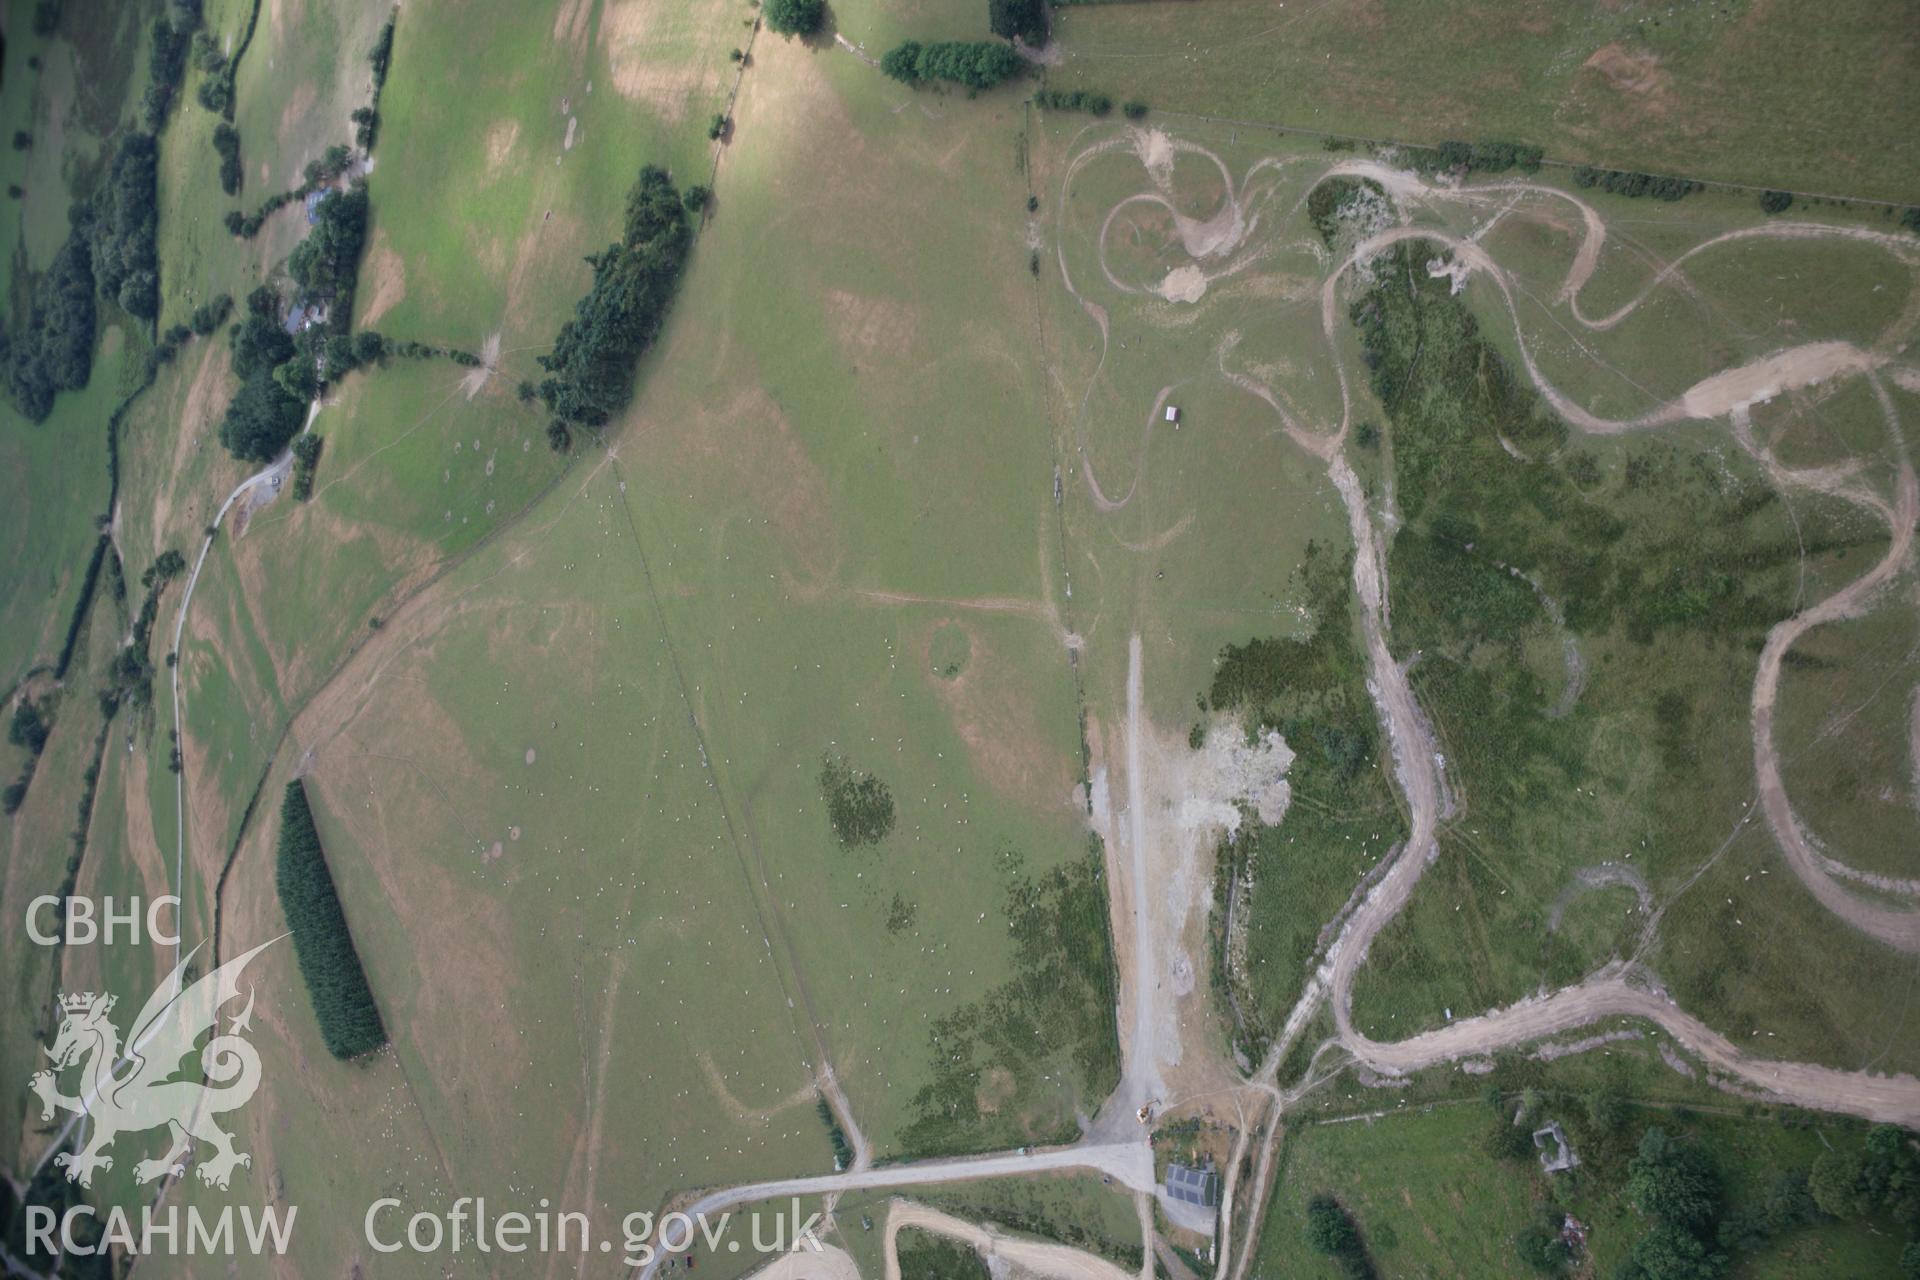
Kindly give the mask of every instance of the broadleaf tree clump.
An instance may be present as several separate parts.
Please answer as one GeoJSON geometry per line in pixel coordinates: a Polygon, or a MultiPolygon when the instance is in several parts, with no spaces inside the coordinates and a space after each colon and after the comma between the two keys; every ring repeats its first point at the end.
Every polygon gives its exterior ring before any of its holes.
{"type": "Polygon", "coordinates": [[[1046,8],[1043,0],[989,0],[990,28],[994,34],[1010,40],[1018,38],[1033,46],[1045,44],[1047,32],[1046,8]]]}
{"type": "Polygon", "coordinates": [[[557,336],[553,350],[538,361],[551,375],[541,381],[536,391],[563,430],[570,424],[601,425],[625,408],[632,392],[636,362],[656,337],[675,292],[691,243],[684,202],[666,171],[651,165],[644,167],[629,195],[624,238],[588,260],[593,268],[593,285],[557,336]]]}
{"type": "Polygon", "coordinates": [[[298,244],[288,262],[288,271],[307,297],[327,303],[333,329],[344,333],[350,320],[359,260],[364,242],[370,201],[365,187],[356,184],[350,190],[325,197],[316,208],[316,221],[310,233],[298,244]]]}
{"type": "Polygon", "coordinates": [[[819,780],[827,805],[829,822],[835,837],[843,847],[851,848],[877,843],[891,833],[895,820],[895,808],[889,787],[873,775],[852,769],[843,759],[829,755],[823,759],[819,780]]]}
{"type": "Polygon", "coordinates": [[[768,29],[785,36],[809,36],[819,31],[824,21],[825,11],[824,0],[767,0],[763,10],[768,29]]]}
{"type": "Polygon", "coordinates": [[[275,373],[283,366],[294,366],[298,355],[293,339],[278,321],[279,297],[269,286],[260,286],[247,298],[247,314],[231,329],[231,365],[241,384],[229,406],[220,429],[220,442],[238,459],[262,463],[272,460],[300,430],[305,406],[275,373]]]}
{"type": "Polygon", "coordinates": [[[1332,1196],[1320,1193],[1309,1202],[1307,1216],[1307,1237],[1311,1247],[1333,1259],[1351,1280],[1371,1280],[1377,1274],[1351,1214],[1332,1196]]]}
{"type": "Polygon", "coordinates": [[[74,228],[45,273],[34,282],[24,323],[13,334],[0,333],[0,366],[4,366],[8,393],[22,415],[38,423],[51,413],[57,391],[83,389],[90,380],[96,329],[95,278],[86,209],[80,206],[74,228]]]}
{"type": "Polygon", "coordinates": [[[277,857],[277,884],[279,899],[290,926],[301,975],[307,987],[328,1053],[341,1060],[358,1057],[386,1045],[388,1038],[351,937],[302,784],[298,779],[288,784],[284,798],[277,857]]]}
{"type": "Polygon", "coordinates": [[[881,59],[881,69],[886,75],[912,87],[936,80],[949,81],[978,91],[993,88],[1018,73],[1022,65],[1021,60],[1009,45],[993,41],[943,41],[924,44],[910,39],[891,49],[881,59]]]}
{"type": "Polygon", "coordinates": [[[116,299],[125,310],[138,318],[152,320],[159,312],[157,234],[157,145],[152,134],[130,133],[116,148],[106,186],[96,202],[93,223],[93,267],[102,295],[116,299]]]}

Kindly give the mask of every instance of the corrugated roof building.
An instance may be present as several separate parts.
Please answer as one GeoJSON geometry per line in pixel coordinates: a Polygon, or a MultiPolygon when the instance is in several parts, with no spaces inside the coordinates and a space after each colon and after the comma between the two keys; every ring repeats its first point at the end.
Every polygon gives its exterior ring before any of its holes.
{"type": "Polygon", "coordinates": [[[1165,1183],[1168,1196],[1179,1202],[1209,1209],[1215,1207],[1217,1176],[1212,1168],[1193,1168],[1177,1164],[1170,1164],[1165,1183]]]}

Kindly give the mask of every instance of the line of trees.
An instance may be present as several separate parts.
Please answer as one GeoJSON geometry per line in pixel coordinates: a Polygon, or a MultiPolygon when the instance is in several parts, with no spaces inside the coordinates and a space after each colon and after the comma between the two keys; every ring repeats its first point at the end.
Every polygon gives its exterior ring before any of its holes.
{"type": "Polygon", "coordinates": [[[290,190],[278,192],[268,197],[253,214],[243,214],[238,210],[229,210],[224,218],[224,225],[231,234],[244,239],[250,239],[257,234],[267,218],[279,209],[296,200],[302,200],[308,195],[333,181],[348,168],[351,162],[351,152],[345,144],[334,144],[318,159],[309,162],[304,172],[302,185],[290,190]]]}
{"type": "Polygon", "coordinates": [[[373,72],[373,93],[369,105],[355,110],[350,117],[356,125],[356,144],[362,152],[371,152],[377,139],[379,123],[378,107],[385,80],[390,67],[397,14],[397,8],[384,25],[368,60],[373,72]]]}
{"type": "Polygon", "coordinates": [[[141,110],[144,127],[149,133],[158,133],[164,126],[184,78],[193,37],[201,25],[201,0],[168,0],[164,12],[154,18],[151,27],[150,82],[142,99],[141,110]]]}
{"type": "Polygon", "coordinates": [[[253,0],[247,25],[231,58],[225,56],[207,32],[198,32],[194,39],[194,57],[204,76],[196,94],[202,106],[222,117],[225,134],[217,127],[212,142],[222,161],[221,172],[223,189],[229,196],[238,195],[242,183],[238,133],[232,127],[238,66],[252,41],[259,17],[260,0],[253,0]]]}
{"type": "Polygon", "coordinates": [[[1605,170],[1581,165],[1574,173],[1575,184],[1583,188],[1597,187],[1612,194],[1633,198],[1649,197],[1671,202],[1703,189],[1703,184],[1689,179],[1674,177],[1660,177],[1636,171],[1605,170]]]}
{"type": "Polygon", "coordinates": [[[0,806],[9,817],[15,813],[23,802],[40,758],[50,736],[53,720],[53,705],[51,697],[36,701],[22,694],[16,704],[8,725],[8,742],[28,752],[28,757],[18,778],[0,793],[0,806]]]}
{"type": "Polygon", "coordinates": [[[210,33],[203,29],[194,34],[192,41],[192,62],[203,75],[196,94],[198,100],[205,109],[230,120],[234,82],[229,61],[210,33]]]}
{"type": "Polygon", "coordinates": [[[1042,89],[1033,96],[1035,104],[1045,110],[1085,111],[1096,116],[1106,116],[1112,108],[1112,99],[1104,93],[1082,90],[1054,90],[1042,89]]]}
{"type": "Polygon", "coordinates": [[[159,311],[157,239],[157,150],[152,135],[136,132],[125,135],[116,149],[101,190],[93,201],[78,201],[69,207],[69,234],[47,269],[29,288],[26,320],[11,333],[0,332],[0,364],[9,397],[24,416],[37,422],[50,415],[58,391],[83,389],[90,380],[97,325],[96,293],[115,300],[134,317],[151,321],[159,311]]]}
{"type": "MultiPolygon", "coordinates": [[[[157,620],[159,601],[167,585],[187,569],[184,557],[177,549],[170,548],[160,554],[142,576],[145,595],[133,624],[130,637],[109,668],[107,687],[100,692],[102,714],[111,715],[123,704],[137,707],[151,704],[152,663],[149,654],[152,628],[157,620]]],[[[120,572],[118,558],[110,560],[115,596],[124,602],[125,584],[120,572]]]]}
{"type": "Polygon", "coordinates": [[[665,169],[645,165],[629,194],[623,238],[587,260],[594,270],[591,288],[558,334],[552,351],[538,359],[549,374],[536,389],[560,431],[549,433],[557,449],[563,446],[571,424],[600,425],[625,408],[632,393],[636,360],[652,345],[670,305],[692,242],[682,198],[665,169]]]}
{"type": "Polygon", "coordinates": [[[956,83],[975,90],[991,89],[1017,74],[1022,68],[1021,60],[1009,45],[993,41],[942,41],[929,43],[907,40],[888,51],[881,59],[881,70],[888,76],[911,87],[937,80],[956,83]]]}
{"type": "Polygon", "coordinates": [[[277,886],[279,898],[291,929],[301,975],[307,987],[326,1048],[336,1058],[347,1061],[386,1045],[388,1037],[358,957],[301,781],[289,782],[283,801],[277,855],[277,886]]]}
{"type": "Polygon", "coordinates": [[[827,1100],[822,1096],[817,1099],[817,1112],[827,1131],[834,1154],[836,1172],[852,1167],[854,1153],[841,1126],[835,1117],[827,1100]]]}
{"type": "Polygon", "coordinates": [[[1530,174],[1538,171],[1544,159],[1544,148],[1534,145],[1503,141],[1469,142],[1449,139],[1437,147],[1417,149],[1413,155],[1414,166],[1432,172],[1475,172],[1498,173],[1514,169],[1530,174]]]}
{"type": "Polygon", "coordinates": [[[298,437],[292,445],[293,463],[292,493],[297,500],[306,501],[311,497],[314,472],[323,447],[323,437],[309,432],[298,437]]]}

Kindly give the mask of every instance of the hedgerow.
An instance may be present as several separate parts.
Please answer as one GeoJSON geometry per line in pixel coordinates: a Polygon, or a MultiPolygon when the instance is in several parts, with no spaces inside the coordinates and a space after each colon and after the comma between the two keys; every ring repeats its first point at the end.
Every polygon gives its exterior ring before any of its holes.
{"type": "Polygon", "coordinates": [[[151,25],[150,84],[143,97],[141,108],[143,124],[150,133],[157,133],[163,128],[184,77],[193,36],[201,24],[200,0],[168,0],[165,12],[155,17],[151,25]]]}
{"type": "Polygon", "coordinates": [[[1574,173],[1575,184],[1584,188],[1598,187],[1610,193],[1630,198],[1650,197],[1671,202],[1703,189],[1703,184],[1689,179],[1673,177],[1659,177],[1636,171],[1603,170],[1590,166],[1580,166],[1574,173]]]}
{"type": "Polygon", "coordinates": [[[301,975],[307,987],[327,1050],[342,1061],[371,1052],[389,1041],[344,916],[301,781],[289,782],[283,801],[277,859],[277,884],[279,899],[290,926],[301,975]]]}
{"type": "Polygon", "coordinates": [[[374,82],[372,100],[368,106],[356,109],[350,117],[356,125],[356,144],[362,152],[371,152],[377,139],[379,121],[378,106],[391,60],[397,9],[383,27],[375,46],[369,55],[369,62],[373,70],[374,82]]]}
{"type": "Polygon", "coordinates": [[[1524,173],[1534,173],[1540,168],[1544,158],[1543,148],[1533,145],[1499,141],[1471,143],[1450,139],[1433,148],[1418,148],[1411,154],[1415,167],[1434,172],[1477,172],[1498,173],[1517,168],[1524,173]]]}
{"type": "Polygon", "coordinates": [[[82,579],[81,589],[55,667],[55,678],[63,680],[70,666],[82,628],[91,606],[101,570],[111,544],[110,536],[103,532],[98,539],[82,579]]]}
{"type": "Polygon", "coordinates": [[[289,203],[299,200],[333,181],[349,167],[353,156],[345,144],[334,144],[318,159],[307,163],[301,186],[270,195],[253,214],[243,215],[237,210],[229,210],[222,220],[229,233],[244,239],[250,239],[258,233],[267,218],[289,203]]]}
{"type": "Polygon", "coordinates": [[[397,7],[383,27],[369,56],[376,94],[382,89],[390,66],[397,14],[397,7]]]}
{"type": "Polygon", "coordinates": [[[1045,110],[1080,110],[1098,116],[1105,116],[1112,108],[1112,100],[1107,94],[1083,90],[1041,90],[1034,95],[1035,104],[1045,110]]]}
{"type": "Polygon", "coordinates": [[[323,446],[323,438],[310,432],[297,437],[292,445],[293,463],[292,494],[297,500],[305,501],[311,498],[314,471],[323,446]]]}

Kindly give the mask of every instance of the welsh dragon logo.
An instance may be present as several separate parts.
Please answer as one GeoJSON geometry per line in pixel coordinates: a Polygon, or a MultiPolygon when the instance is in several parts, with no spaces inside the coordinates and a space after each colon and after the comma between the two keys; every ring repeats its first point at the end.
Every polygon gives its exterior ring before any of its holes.
{"type": "Polygon", "coordinates": [[[29,1085],[43,1102],[42,1121],[53,1119],[56,1109],[74,1113],[68,1131],[84,1117],[91,1122],[89,1139],[78,1153],[59,1152],[53,1160],[77,1184],[90,1187],[94,1170],[113,1168],[108,1150],[117,1135],[168,1127],[172,1144],[160,1158],[141,1160],[134,1168],[138,1182],[182,1174],[195,1141],[212,1145],[215,1154],[197,1164],[198,1176],[209,1185],[226,1189],[236,1166],[251,1164],[251,1156],[235,1150],[233,1137],[214,1123],[214,1116],[241,1108],[257,1091],[262,1070],[257,1051],[241,1034],[249,1030],[254,996],[249,987],[244,1009],[229,1018],[227,1033],[218,1033],[222,1008],[240,996],[239,977],[244,969],[271,941],[241,955],[183,989],[183,975],[198,947],[184,958],[148,1000],[132,1024],[125,1046],[109,1017],[117,998],[106,993],[62,994],[62,1021],[49,1055],[54,1067],[34,1074],[29,1085]],[[72,1097],[58,1091],[58,1074],[78,1065],[81,1094],[72,1097]],[[182,1073],[183,1062],[197,1053],[199,1070],[182,1073]],[[199,1038],[208,1031],[216,1033],[202,1046],[199,1038]]]}

